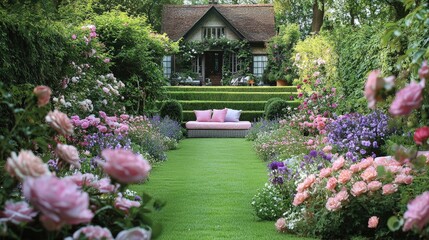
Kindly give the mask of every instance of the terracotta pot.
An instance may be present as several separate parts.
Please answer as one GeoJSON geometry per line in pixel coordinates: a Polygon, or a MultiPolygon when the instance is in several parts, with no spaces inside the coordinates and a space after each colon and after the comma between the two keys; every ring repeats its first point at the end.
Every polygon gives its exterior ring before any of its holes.
{"type": "Polygon", "coordinates": [[[287,86],[287,82],[284,80],[277,80],[276,82],[276,86],[287,86]]]}

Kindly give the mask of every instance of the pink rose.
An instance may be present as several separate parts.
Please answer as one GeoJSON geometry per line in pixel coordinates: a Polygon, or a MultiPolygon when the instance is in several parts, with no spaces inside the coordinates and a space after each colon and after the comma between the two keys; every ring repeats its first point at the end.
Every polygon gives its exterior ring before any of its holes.
{"type": "Polygon", "coordinates": [[[67,116],[67,115],[57,110],[52,111],[54,112],[50,111],[48,114],[45,119],[48,124],[59,133],[65,136],[68,136],[73,134],[73,126],[71,121],[67,116]]]}
{"type": "Polygon", "coordinates": [[[417,145],[421,145],[427,141],[429,137],[429,128],[428,126],[424,126],[417,129],[416,130],[413,137],[414,140],[417,145]]]}
{"type": "Polygon", "coordinates": [[[359,164],[352,164],[349,169],[354,173],[356,173],[362,170],[361,165],[359,164]]]}
{"type": "Polygon", "coordinates": [[[116,236],[115,240],[128,240],[132,239],[145,240],[150,240],[151,238],[151,232],[145,229],[137,227],[122,231],[116,236]]]}
{"type": "Polygon", "coordinates": [[[300,205],[302,203],[310,196],[308,192],[309,191],[303,191],[305,192],[297,193],[295,196],[293,201],[293,205],[296,206],[300,205]]]}
{"type": "Polygon", "coordinates": [[[80,125],[82,125],[80,126],[84,129],[87,129],[90,125],[90,123],[88,121],[84,120],[83,120],[80,125]]]}
{"type": "Polygon", "coordinates": [[[410,167],[406,167],[401,169],[401,174],[410,175],[412,173],[412,169],[410,167]]]}
{"type": "Polygon", "coordinates": [[[346,184],[351,179],[353,172],[349,170],[342,170],[339,175],[338,178],[338,182],[343,183],[341,184],[346,184]]]}
{"type": "Polygon", "coordinates": [[[103,228],[99,226],[85,226],[76,231],[73,235],[73,240],[77,240],[82,239],[82,237],[89,240],[102,240],[100,239],[107,240],[113,240],[113,236],[108,228],[103,228]]]}
{"type": "Polygon", "coordinates": [[[373,70],[369,75],[365,85],[365,90],[364,94],[368,102],[368,107],[372,109],[374,109],[377,101],[381,100],[378,93],[384,86],[384,82],[383,78],[380,77],[380,70],[373,70]]]}
{"type": "Polygon", "coordinates": [[[378,190],[382,187],[382,183],[378,181],[372,181],[368,183],[368,187],[369,191],[374,192],[378,190]]]}
{"type": "Polygon", "coordinates": [[[110,62],[110,58],[106,58],[102,61],[105,63],[109,63],[110,62]]]}
{"type": "Polygon", "coordinates": [[[366,181],[367,182],[374,180],[377,176],[377,172],[375,168],[371,166],[372,167],[369,167],[360,175],[362,179],[366,181]]]}
{"type": "Polygon", "coordinates": [[[89,204],[89,197],[87,193],[78,189],[78,186],[69,181],[60,179],[54,176],[44,176],[36,178],[27,178],[23,184],[23,194],[30,202],[34,206],[44,215],[40,219],[44,225],[49,230],[58,230],[65,224],[77,224],[90,222],[94,215],[88,208],[89,204]]]}
{"type": "Polygon", "coordinates": [[[340,156],[338,159],[333,162],[333,166],[332,167],[334,171],[337,171],[343,167],[345,163],[345,161],[344,157],[340,156]]]}
{"type": "Polygon", "coordinates": [[[388,195],[392,194],[398,190],[398,188],[396,184],[387,184],[382,187],[382,194],[384,195],[388,195]]]}
{"type": "Polygon", "coordinates": [[[325,178],[331,175],[332,171],[332,169],[330,168],[324,168],[320,170],[319,177],[319,178],[323,179],[321,178],[325,178]]]}
{"type": "Polygon", "coordinates": [[[129,115],[125,114],[121,114],[120,117],[122,120],[127,120],[131,117],[129,115]]]}
{"type": "Polygon", "coordinates": [[[419,76],[420,79],[424,79],[428,80],[429,76],[429,67],[427,63],[427,60],[423,62],[421,67],[418,72],[419,76]]]}
{"type": "Polygon", "coordinates": [[[285,218],[280,218],[276,221],[275,226],[278,232],[285,232],[287,231],[287,227],[285,218]]]}
{"type": "Polygon", "coordinates": [[[426,225],[429,221],[429,191],[427,191],[422,194],[418,196],[407,204],[407,209],[404,215],[405,222],[403,227],[403,231],[408,231],[415,227],[420,230],[422,230],[426,225]]]}
{"type": "Polygon", "coordinates": [[[375,228],[377,227],[379,222],[379,218],[375,216],[373,216],[369,218],[368,223],[368,228],[375,228]]]}
{"type": "Polygon", "coordinates": [[[32,151],[25,150],[21,150],[18,155],[14,152],[11,153],[11,157],[8,158],[6,164],[5,168],[8,173],[12,176],[17,178],[22,181],[27,177],[37,177],[51,174],[48,169],[47,165],[43,163],[42,159],[34,155],[32,151]]]}
{"type": "Polygon", "coordinates": [[[56,152],[60,159],[72,165],[78,169],[80,169],[81,165],[80,162],[79,153],[76,147],[70,145],[58,144],[57,143],[57,147],[56,152]]]}
{"type": "Polygon", "coordinates": [[[107,127],[100,125],[96,127],[98,128],[98,130],[103,133],[107,132],[107,127]]]}
{"type": "Polygon", "coordinates": [[[139,207],[141,206],[140,202],[134,201],[129,200],[125,198],[124,199],[120,193],[119,195],[115,200],[115,204],[114,204],[116,208],[121,210],[127,213],[131,207],[139,207]]]}
{"type": "Polygon", "coordinates": [[[105,162],[98,161],[102,165],[105,172],[118,181],[122,183],[133,183],[141,181],[145,179],[148,175],[151,167],[148,161],[144,159],[141,155],[135,154],[129,150],[118,149],[114,150],[110,149],[103,149],[101,156],[107,161],[105,162]]]}
{"type": "Polygon", "coordinates": [[[80,187],[85,186],[90,186],[93,181],[94,181],[95,177],[93,174],[87,173],[83,174],[79,172],[73,175],[64,177],[63,180],[65,180],[73,182],[75,184],[80,187]]]}
{"type": "Polygon", "coordinates": [[[327,183],[326,188],[331,191],[335,191],[335,188],[337,184],[337,179],[334,177],[330,177],[332,178],[329,178],[327,183]]]}
{"type": "Polygon", "coordinates": [[[109,178],[103,178],[95,182],[91,183],[91,186],[99,190],[100,193],[111,193],[116,191],[117,187],[114,185],[112,185],[109,178]]]}
{"type": "Polygon", "coordinates": [[[389,156],[387,157],[378,157],[374,159],[374,165],[377,166],[400,166],[402,165],[391,157],[389,156]]]}
{"type": "MultiPolygon", "coordinates": [[[[19,202],[14,202],[10,200],[7,200],[5,204],[3,212],[0,212],[0,216],[2,215],[8,221],[10,221],[15,224],[25,223],[33,221],[33,216],[34,218],[37,214],[38,213],[34,211],[32,207],[29,206],[27,202],[23,201],[19,202]]],[[[0,223],[1,221],[3,219],[0,219],[0,223]]]]}
{"type": "Polygon", "coordinates": [[[73,41],[74,40],[78,39],[77,38],[77,37],[74,33],[72,36],[73,41]]]}
{"type": "Polygon", "coordinates": [[[341,191],[336,194],[334,198],[338,201],[340,202],[348,200],[349,195],[346,188],[343,188],[341,191]]]}
{"type": "Polygon", "coordinates": [[[326,146],[321,150],[325,153],[331,153],[332,150],[332,146],[326,146]]]}
{"type": "Polygon", "coordinates": [[[105,118],[107,117],[107,114],[105,112],[101,111],[99,111],[99,113],[100,117],[105,118]]]}
{"type": "Polygon", "coordinates": [[[46,86],[38,86],[34,88],[33,92],[36,96],[38,99],[38,103],[36,104],[40,107],[47,105],[49,102],[52,92],[50,88],[46,86]]]}
{"type": "Polygon", "coordinates": [[[354,183],[351,190],[351,194],[356,197],[357,197],[364,193],[368,191],[367,184],[363,181],[359,181],[355,183],[354,183]]]}
{"type": "Polygon", "coordinates": [[[373,165],[374,161],[375,160],[371,157],[369,157],[365,159],[360,162],[359,165],[361,169],[365,169],[373,165]]]}
{"type": "Polygon", "coordinates": [[[390,113],[395,116],[407,115],[411,113],[411,111],[420,107],[423,98],[422,96],[422,92],[423,88],[420,84],[413,82],[398,92],[396,94],[395,98],[392,103],[389,110],[390,113]]]}
{"type": "Polygon", "coordinates": [[[327,199],[327,201],[325,206],[328,211],[335,211],[341,208],[342,207],[341,202],[336,199],[337,198],[331,197],[327,199]]]}
{"type": "Polygon", "coordinates": [[[313,174],[312,174],[308,176],[307,177],[304,181],[303,184],[304,184],[304,188],[306,189],[312,186],[316,179],[315,175],[313,174]]]}
{"type": "Polygon", "coordinates": [[[395,177],[394,183],[401,184],[406,184],[408,185],[412,183],[413,179],[413,177],[409,175],[400,174],[395,177]]]}

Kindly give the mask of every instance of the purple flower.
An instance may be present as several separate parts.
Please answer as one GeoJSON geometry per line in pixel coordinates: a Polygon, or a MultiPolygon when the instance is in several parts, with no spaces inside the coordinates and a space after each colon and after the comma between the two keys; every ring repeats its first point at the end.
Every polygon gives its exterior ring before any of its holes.
{"type": "Polygon", "coordinates": [[[310,157],[317,157],[318,154],[316,150],[311,150],[309,154],[310,157]]]}

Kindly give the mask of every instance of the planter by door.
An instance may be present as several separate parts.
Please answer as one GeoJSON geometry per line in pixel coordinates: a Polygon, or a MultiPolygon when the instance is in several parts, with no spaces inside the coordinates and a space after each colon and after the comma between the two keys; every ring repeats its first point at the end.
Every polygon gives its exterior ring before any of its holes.
{"type": "Polygon", "coordinates": [[[276,82],[276,86],[287,86],[287,82],[284,80],[277,80],[276,82]]]}

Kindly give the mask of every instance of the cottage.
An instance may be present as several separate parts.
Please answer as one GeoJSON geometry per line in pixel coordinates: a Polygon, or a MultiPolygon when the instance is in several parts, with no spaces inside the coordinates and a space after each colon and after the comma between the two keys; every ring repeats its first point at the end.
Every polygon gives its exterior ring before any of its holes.
{"type": "Polygon", "coordinates": [[[216,4],[217,0],[208,5],[164,5],[162,19],[162,32],[167,34],[174,41],[182,40],[182,53],[175,56],[165,56],[163,60],[164,74],[167,77],[186,68],[195,74],[196,78],[200,79],[202,84],[209,79],[213,85],[221,85],[223,79],[245,74],[252,74],[257,77],[261,77],[265,69],[267,62],[266,42],[276,34],[274,19],[274,12],[273,5],[265,4],[241,5],[224,5],[216,4]]]}

